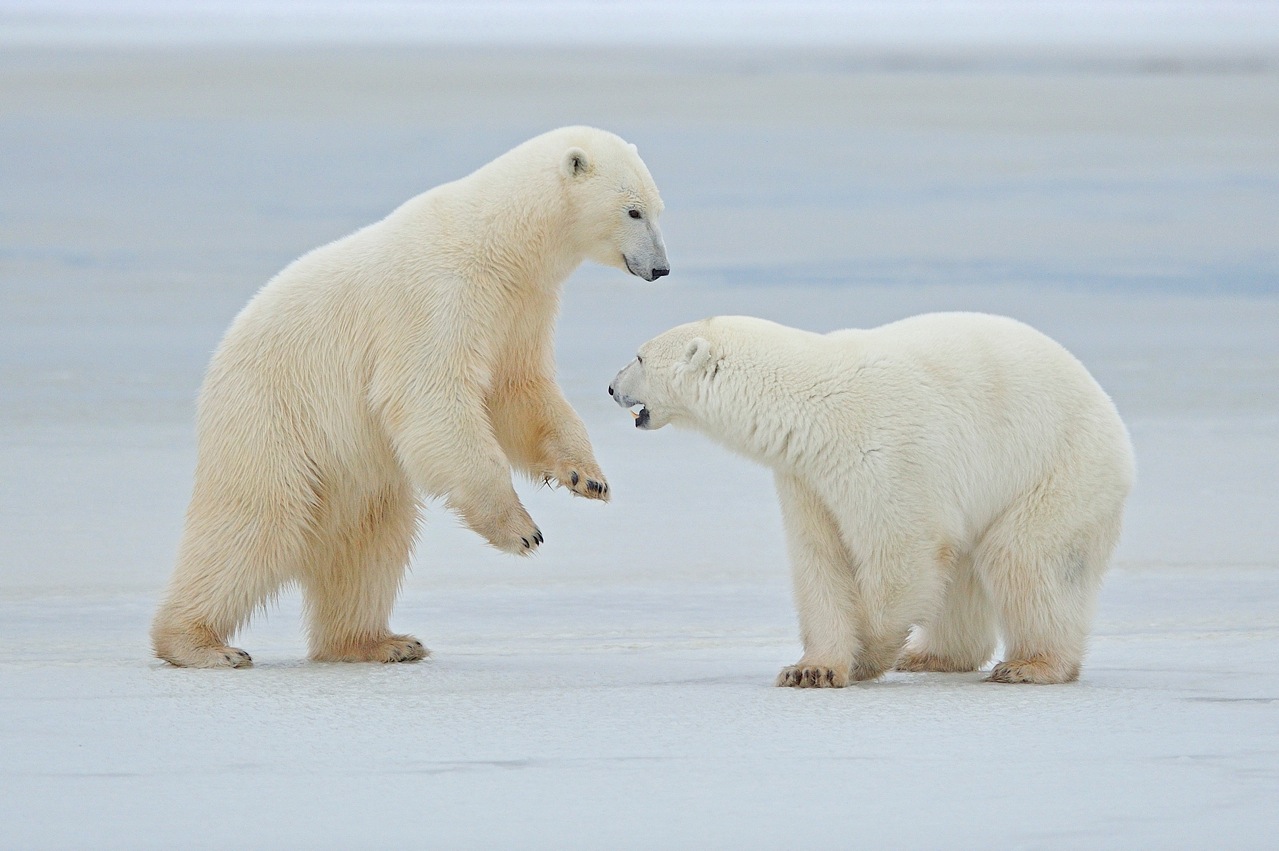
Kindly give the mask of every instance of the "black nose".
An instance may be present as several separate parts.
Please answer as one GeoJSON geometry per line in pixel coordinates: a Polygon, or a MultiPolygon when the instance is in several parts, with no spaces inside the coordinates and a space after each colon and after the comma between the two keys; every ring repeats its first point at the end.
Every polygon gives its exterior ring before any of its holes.
{"type": "Polygon", "coordinates": [[[610,396],[614,396],[614,390],[612,385],[609,385],[608,390],[610,396]]]}
{"type": "Polygon", "coordinates": [[[668,268],[656,268],[652,270],[653,281],[658,278],[669,275],[670,271],[668,268]]]}

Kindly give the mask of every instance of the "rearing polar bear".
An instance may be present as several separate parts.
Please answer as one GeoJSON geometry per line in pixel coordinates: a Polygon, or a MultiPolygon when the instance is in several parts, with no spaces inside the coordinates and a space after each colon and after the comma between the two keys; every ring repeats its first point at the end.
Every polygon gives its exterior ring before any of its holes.
{"type": "Polygon", "coordinates": [[[283,584],[300,583],[304,595],[312,659],[333,661],[412,661],[428,653],[413,636],[392,634],[387,621],[414,543],[420,494],[443,497],[471,528],[501,550],[527,556],[544,538],[512,488],[511,468],[588,498],[608,500],[608,485],[593,456],[586,430],[556,384],[552,339],[562,282],[585,258],[619,267],[650,281],[670,271],[657,221],[664,205],[634,146],[603,130],[570,126],[531,139],[468,176],[418,195],[378,222],[299,258],[270,281],[235,319],[212,360],[199,398],[196,482],[175,571],[151,632],[156,655],[178,666],[245,667],[252,660],[227,641],[283,584]]]}
{"type": "Polygon", "coordinates": [[[893,665],[912,671],[973,671],[987,662],[1002,631],[1007,654],[988,679],[1008,683],[1060,683],[1077,679],[1100,581],[1117,540],[1135,469],[1128,434],[1112,403],[1078,360],[1049,338],[1011,318],[957,313],[918,316],[874,329],[815,334],[748,317],[719,317],[677,327],[647,342],[608,388],[619,405],[639,409],[635,425],[648,430],[684,423],[773,469],[788,542],[804,652],[798,663],[781,671],[778,686],[830,687],[878,677],[893,665]]]}

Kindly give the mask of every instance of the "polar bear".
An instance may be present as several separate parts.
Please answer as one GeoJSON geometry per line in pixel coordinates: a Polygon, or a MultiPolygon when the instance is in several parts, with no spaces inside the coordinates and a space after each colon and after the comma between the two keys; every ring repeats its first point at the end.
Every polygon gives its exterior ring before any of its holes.
{"type": "Polygon", "coordinates": [[[246,667],[250,655],[227,644],[231,636],[284,585],[298,583],[304,595],[311,659],[330,661],[413,661],[428,654],[417,638],[392,633],[387,623],[415,538],[420,495],[443,498],[465,523],[499,550],[528,556],[544,539],[512,487],[511,468],[588,498],[608,500],[609,487],[595,459],[584,426],[555,383],[553,334],[562,282],[585,258],[615,266],[651,282],[670,271],[658,221],[664,204],[636,147],[603,130],[570,126],[530,139],[466,177],[412,198],[382,220],[299,258],[266,284],[234,321],[214,355],[199,396],[196,480],[174,574],[151,631],[155,653],[175,666],[246,667]]]}
{"type": "Polygon", "coordinates": [[[719,317],[679,326],[647,342],[608,388],[618,405],[638,409],[635,426],[654,430],[672,422],[689,426],[772,469],[784,520],[804,654],[776,679],[779,686],[830,687],[877,678],[894,665],[908,671],[976,671],[991,658],[1001,632],[1007,657],[990,672],[989,682],[1062,683],[1077,679],[1101,579],[1119,535],[1124,504],[1135,474],[1128,432],[1109,398],[1077,359],[1042,333],[1009,318],[969,313],[921,315],[869,330],[844,330],[821,335],[750,317],[719,317]]]}

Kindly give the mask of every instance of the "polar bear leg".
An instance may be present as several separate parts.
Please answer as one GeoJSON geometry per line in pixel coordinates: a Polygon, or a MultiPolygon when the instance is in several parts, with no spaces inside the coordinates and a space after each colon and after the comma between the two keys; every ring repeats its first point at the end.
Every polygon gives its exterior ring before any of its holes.
{"type": "Polygon", "coordinates": [[[941,609],[933,619],[916,626],[909,639],[905,651],[896,663],[897,670],[919,672],[966,672],[978,670],[991,658],[996,644],[996,629],[991,600],[975,571],[970,556],[954,557],[950,580],[945,591],[941,609]]]}
{"type": "Polygon", "coordinates": [[[859,599],[863,624],[861,649],[853,669],[852,676],[855,681],[865,681],[877,679],[891,669],[901,655],[910,633],[913,617],[906,613],[917,609],[894,602],[886,587],[867,587],[869,583],[861,582],[859,586],[859,599]]]}
{"type": "Polygon", "coordinates": [[[252,663],[249,654],[226,643],[283,584],[296,577],[297,569],[311,554],[302,513],[289,514],[286,496],[256,504],[239,494],[212,494],[198,480],[169,591],[153,622],[151,637],[156,656],[180,667],[249,667],[252,663]]]}
{"type": "Polygon", "coordinates": [[[463,379],[456,379],[456,401],[462,404],[455,410],[431,395],[442,382],[417,381],[414,373],[387,381],[396,389],[393,404],[388,403],[385,417],[394,453],[414,488],[426,494],[445,496],[450,509],[459,515],[465,524],[501,551],[530,556],[545,540],[512,487],[510,462],[494,435],[494,428],[479,391],[469,392],[463,379]],[[451,411],[448,417],[431,415],[441,409],[451,411]]]}
{"type": "Polygon", "coordinates": [[[430,653],[414,636],[392,634],[387,623],[410,557],[418,518],[418,504],[407,482],[400,482],[372,492],[356,506],[354,513],[325,531],[332,541],[328,563],[316,565],[301,577],[312,660],[318,661],[375,662],[418,661],[430,653]]]}
{"type": "MultiPolygon", "coordinates": [[[[867,535],[864,513],[857,512],[844,517],[845,539],[864,542],[853,546],[859,557],[855,575],[859,616],[861,648],[853,670],[853,678],[860,681],[876,679],[893,667],[905,647],[912,625],[928,621],[941,606],[949,564],[928,541],[899,536],[892,540],[867,535]]],[[[915,528],[916,524],[903,524],[899,528],[915,528]]]]}
{"type": "Polygon", "coordinates": [[[1066,501],[1045,485],[995,523],[975,555],[976,567],[985,579],[999,613],[1007,657],[991,671],[989,682],[1053,684],[1077,680],[1100,583],[1119,534],[1121,503],[1108,512],[1093,504],[1088,523],[1073,529],[1067,521],[1080,514],[1068,515],[1059,508],[1066,501]]]}
{"type": "Polygon", "coordinates": [[[594,457],[586,428],[555,382],[549,379],[529,378],[511,383],[489,401],[489,411],[497,441],[514,467],[536,480],[553,481],[578,496],[608,501],[610,494],[609,487],[594,457]]]}
{"type": "Polygon", "coordinates": [[[785,528],[804,653],[798,663],[783,669],[776,681],[777,686],[806,687],[842,687],[848,684],[852,664],[859,650],[856,603],[852,558],[840,537],[834,518],[823,500],[798,478],[777,471],[775,478],[785,528]]]}

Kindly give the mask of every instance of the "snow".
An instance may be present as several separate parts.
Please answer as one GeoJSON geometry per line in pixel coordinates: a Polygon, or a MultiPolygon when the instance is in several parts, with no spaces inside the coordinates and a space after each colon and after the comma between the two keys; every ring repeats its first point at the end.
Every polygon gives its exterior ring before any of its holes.
{"type": "Polygon", "coordinates": [[[929,72],[790,65],[772,54],[731,61],[674,53],[657,69],[585,54],[377,51],[22,51],[0,53],[0,160],[7,163],[0,215],[0,848],[347,847],[693,848],[1272,847],[1279,820],[1279,367],[1278,74],[1265,68],[1244,73],[929,72]],[[499,555],[433,505],[393,625],[419,636],[435,654],[416,666],[319,665],[306,662],[294,592],[239,637],[257,666],[229,673],[170,669],[149,658],[145,628],[171,567],[193,469],[192,398],[216,338],[255,288],[296,254],[372,220],[415,191],[461,173],[539,130],[572,120],[606,125],[637,142],[664,193],[673,276],[651,286],[590,266],[569,281],[557,340],[563,386],[586,422],[616,497],[606,506],[519,484],[548,541],[529,561],[499,555]],[[604,388],[641,341],[673,324],[713,313],[752,313],[819,330],[877,323],[935,308],[1003,311],[1043,328],[1077,353],[1110,391],[1132,428],[1141,474],[1080,683],[1059,687],[994,686],[973,675],[906,675],[836,691],[775,690],[772,677],[799,654],[780,524],[767,473],[687,432],[638,433],[604,388]]]}
{"type": "Polygon", "coordinates": [[[798,654],[781,575],[750,581],[690,576],[688,580],[474,582],[408,592],[394,620],[432,638],[435,658],[413,666],[314,665],[302,661],[293,604],[248,634],[258,667],[244,672],[175,671],[146,663],[142,636],[153,600],[146,595],[66,596],[5,602],[1,611],[4,847],[340,847],[791,847],[1268,847],[1275,832],[1278,648],[1275,568],[1119,568],[1107,586],[1084,680],[1068,687],[1014,688],[980,683],[978,675],[890,675],[885,682],[826,692],[773,689],[770,677],[798,654]],[[90,645],[70,652],[49,641],[50,633],[90,645]]]}

